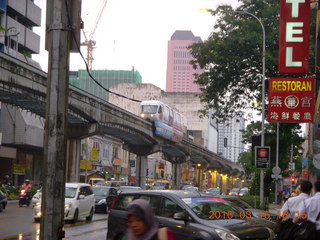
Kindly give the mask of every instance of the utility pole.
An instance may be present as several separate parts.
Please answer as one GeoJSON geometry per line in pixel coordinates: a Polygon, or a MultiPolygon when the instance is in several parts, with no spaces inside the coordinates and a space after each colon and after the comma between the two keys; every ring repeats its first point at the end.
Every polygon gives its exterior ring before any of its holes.
{"type": "MultiPolygon", "coordinates": [[[[69,59],[70,46],[72,45],[70,32],[73,27],[71,24],[73,20],[77,19],[77,15],[81,13],[81,1],[76,0],[54,0],[56,1],[47,0],[46,43],[46,48],[49,54],[48,61],[48,74],[46,108],[45,135],[44,142],[43,190],[41,211],[42,211],[40,230],[40,240],[59,240],[64,238],[64,209],[65,189],[66,167],[67,135],[66,137],[67,125],[68,89],[69,59]],[[68,8],[73,10],[68,12],[68,8]]],[[[77,38],[75,33],[75,39],[77,38]]]]}

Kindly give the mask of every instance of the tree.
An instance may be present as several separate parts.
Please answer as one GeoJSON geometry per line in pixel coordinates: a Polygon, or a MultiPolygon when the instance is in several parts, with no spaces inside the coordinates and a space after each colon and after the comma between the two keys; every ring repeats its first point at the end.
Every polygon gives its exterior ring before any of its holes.
{"type": "MultiPolygon", "coordinates": [[[[199,96],[202,102],[206,103],[206,108],[200,112],[207,115],[208,109],[216,109],[214,116],[221,121],[234,116],[238,110],[253,108],[257,109],[261,111],[261,105],[256,107],[255,104],[261,102],[262,68],[262,30],[259,22],[253,19],[251,15],[232,12],[232,7],[228,5],[222,5],[210,13],[218,17],[214,30],[206,41],[202,43],[195,43],[190,47],[191,53],[195,60],[191,62],[194,68],[200,67],[205,70],[202,74],[196,75],[196,81],[201,87],[202,92],[199,96]]],[[[278,61],[278,45],[279,23],[279,0],[239,0],[243,4],[235,10],[249,12],[259,18],[264,26],[266,34],[266,77],[277,77],[278,61]]],[[[310,41],[312,44],[314,37],[310,41]]]]}

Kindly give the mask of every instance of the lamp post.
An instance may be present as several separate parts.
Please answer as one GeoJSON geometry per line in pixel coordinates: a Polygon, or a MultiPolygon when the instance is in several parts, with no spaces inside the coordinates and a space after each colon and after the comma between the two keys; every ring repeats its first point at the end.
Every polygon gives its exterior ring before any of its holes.
{"type": "MultiPolygon", "coordinates": [[[[263,39],[262,60],[262,110],[261,131],[261,147],[265,147],[265,122],[264,124],[265,118],[265,51],[265,38],[266,40],[265,33],[265,29],[263,24],[259,18],[253,14],[249,12],[245,11],[231,10],[233,11],[221,11],[223,12],[234,13],[245,14],[249,15],[258,21],[261,26],[263,35],[263,39]]],[[[264,204],[264,197],[263,199],[264,193],[264,173],[263,169],[260,169],[260,202],[262,207],[264,204]]],[[[212,10],[206,9],[202,9],[206,11],[212,12],[212,10]]]]}

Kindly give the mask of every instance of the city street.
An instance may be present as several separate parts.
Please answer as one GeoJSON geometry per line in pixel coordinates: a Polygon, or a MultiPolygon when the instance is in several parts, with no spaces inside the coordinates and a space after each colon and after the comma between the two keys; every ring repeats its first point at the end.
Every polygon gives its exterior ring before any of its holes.
{"type": "MultiPolygon", "coordinates": [[[[0,213],[0,240],[32,240],[39,239],[39,233],[40,223],[35,223],[32,216],[33,207],[19,207],[17,201],[10,201],[4,211],[0,213]]],[[[78,223],[74,224],[65,224],[66,239],[71,240],[75,239],[79,240],[90,239],[105,239],[107,230],[107,215],[100,213],[94,215],[92,222],[88,222],[81,218],[78,223]]]]}

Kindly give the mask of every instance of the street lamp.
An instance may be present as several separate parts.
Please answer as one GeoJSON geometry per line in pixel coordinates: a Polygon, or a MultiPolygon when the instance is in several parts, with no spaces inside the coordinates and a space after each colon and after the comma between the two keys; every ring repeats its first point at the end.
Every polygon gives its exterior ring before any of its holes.
{"type": "MultiPolygon", "coordinates": [[[[263,24],[259,18],[253,14],[249,12],[245,11],[234,10],[230,11],[226,11],[222,10],[222,12],[233,13],[245,14],[249,15],[258,21],[261,26],[263,35],[263,39],[262,60],[262,111],[261,132],[261,147],[264,147],[265,143],[265,122],[264,124],[265,118],[265,51],[265,38],[266,40],[265,33],[265,29],[263,24]]],[[[263,205],[264,187],[264,173],[262,168],[260,171],[260,199],[261,205],[263,205]]],[[[213,12],[212,10],[208,9],[200,9],[209,12],[213,12]]]]}

